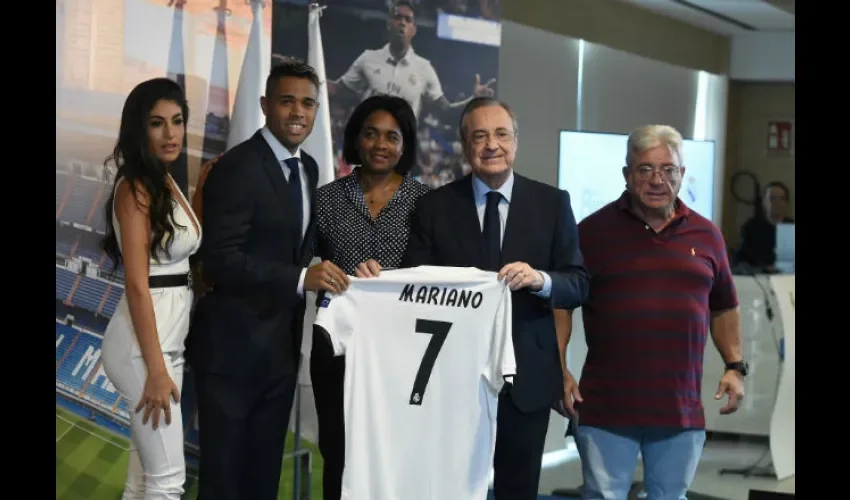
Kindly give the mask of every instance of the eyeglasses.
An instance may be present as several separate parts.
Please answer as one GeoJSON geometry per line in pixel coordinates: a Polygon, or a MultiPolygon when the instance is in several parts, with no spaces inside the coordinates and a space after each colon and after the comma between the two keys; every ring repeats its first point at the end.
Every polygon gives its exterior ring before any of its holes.
{"type": "MultiPolygon", "coordinates": [[[[493,134],[497,142],[504,144],[511,142],[515,137],[515,133],[505,130],[498,130],[493,134]]],[[[485,131],[476,131],[471,136],[472,143],[479,144],[488,142],[491,134],[485,131]]]]}
{"type": "Polygon", "coordinates": [[[663,180],[673,180],[678,179],[681,173],[681,169],[679,166],[669,165],[662,166],[658,169],[649,165],[640,165],[634,169],[637,175],[637,178],[641,180],[649,180],[653,178],[656,172],[660,174],[663,180]]]}

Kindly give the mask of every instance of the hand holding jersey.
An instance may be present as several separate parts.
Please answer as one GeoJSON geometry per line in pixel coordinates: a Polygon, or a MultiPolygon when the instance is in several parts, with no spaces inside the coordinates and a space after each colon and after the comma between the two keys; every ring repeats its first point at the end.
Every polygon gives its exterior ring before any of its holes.
{"type": "Polygon", "coordinates": [[[304,281],[304,289],[308,291],[318,292],[323,291],[338,293],[343,293],[349,284],[349,278],[339,267],[329,260],[325,260],[308,268],[305,274],[304,281]]]}
{"type": "Polygon", "coordinates": [[[542,272],[532,269],[526,262],[512,262],[504,266],[498,273],[498,279],[506,282],[511,290],[515,291],[527,288],[535,292],[542,290],[545,282],[542,272]]]}
{"type": "Polygon", "coordinates": [[[355,272],[356,277],[360,278],[364,278],[377,277],[380,273],[382,266],[374,259],[370,259],[360,264],[359,264],[355,272]]]}

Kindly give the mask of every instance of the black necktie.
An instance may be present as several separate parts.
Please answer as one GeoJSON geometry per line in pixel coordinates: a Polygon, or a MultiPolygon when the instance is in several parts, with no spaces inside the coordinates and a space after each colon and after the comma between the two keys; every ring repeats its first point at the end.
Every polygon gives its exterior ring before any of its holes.
{"type": "Polygon", "coordinates": [[[500,270],[501,254],[501,239],[500,216],[498,211],[498,207],[503,195],[496,191],[491,191],[487,193],[487,201],[484,216],[482,236],[484,240],[487,270],[496,271],[500,270]]]}
{"type": "Polygon", "coordinates": [[[290,171],[288,183],[295,206],[295,214],[297,222],[298,233],[298,240],[302,239],[303,213],[303,205],[301,183],[299,169],[299,162],[297,158],[292,157],[284,160],[290,171]]]}

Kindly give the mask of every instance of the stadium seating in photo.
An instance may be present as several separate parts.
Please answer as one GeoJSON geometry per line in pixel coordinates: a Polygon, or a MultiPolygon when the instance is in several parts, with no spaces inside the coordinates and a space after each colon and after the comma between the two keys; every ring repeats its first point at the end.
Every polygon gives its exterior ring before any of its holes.
{"type": "Polygon", "coordinates": [[[99,232],[105,232],[105,219],[103,204],[108,197],[110,188],[108,184],[98,180],[56,171],[56,220],[89,227],[93,230],[99,232]]]}
{"type": "Polygon", "coordinates": [[[101,278],[97,278],[76,273],[64,267],[56,264],[56,299],[68,305],[75,306],[105,317],[111,317],[115,310],[123,292],[123,286],[117,283],[108,282],[101,278]]]}
{"type": "MultiPolygon", "coordinates": [[[[61,398],[70,399],[80,405],[87,406],[121,423],[125,434],[132,409],[128,407],[127,400],[121,396],[106,375],[102,364],[101,353],[102,336],[74,326],[70,326],[57,319],[56,324],[56,381],[57,401],[61,398]]],[[[197,451],[198,438],[193,380],[189,371],[185,378],[181,393],[181,400],[183,412],[183,422],[187,447],[191,451],[197,451]]]]}

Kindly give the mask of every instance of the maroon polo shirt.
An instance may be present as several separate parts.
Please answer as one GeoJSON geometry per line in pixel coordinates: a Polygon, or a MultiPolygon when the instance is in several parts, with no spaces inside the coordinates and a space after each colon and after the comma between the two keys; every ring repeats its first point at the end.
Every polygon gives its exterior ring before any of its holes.
{"type": "Polygon", "coordinates": [[[735,308],[738,302],[722,234],[712,222],[689,209],[681,200],[677,200],[675,219],[658,234],[629,210],[629,194],[625,191],[621,197],[584,219],[578,226],[581,251],[591,277],[589,297],[582,309],[588,353],[580,381],[583,402],[579,407],[579,424],[597,426],[646,426],[676,428],[704,428],[705,424],[701,393],[703,359],[710,323],[710,313],[735,308]]]}

